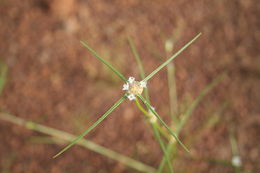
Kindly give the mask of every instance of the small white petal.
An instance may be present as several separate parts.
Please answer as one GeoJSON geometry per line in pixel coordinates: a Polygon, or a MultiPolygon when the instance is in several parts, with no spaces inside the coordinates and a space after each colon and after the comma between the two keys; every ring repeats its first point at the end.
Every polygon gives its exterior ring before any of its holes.
{"type": "Polygon", "coordinates": [[[239,156],[234,156],[232,157],[232,161],[231,161],[233,166],[238,167],[240,167],[242,163],[241,164],[241,160],[239,156]]]}
{"type": "Polygon", "coordinates": [[[134,94],[131,94],[127,96],[130,101],[137,99],[136,98],[134,94]]]}
{"type": "Polygon", "coordinates": [[[141,87],[143,88],[147,88],[147,82],[141,81],[140,84],[141,87]]]}
{"type": "Polygon", "coordinates": [[[129,77],[128,81],[130,84],[134,82],[135,80],[135,78],[133,77],[129,77]]]}
{"type": "Polygon", "coordinates": [[[123,89],[121,90],[129,90],[129,84],[127,83],[123,85],[123,89]]]}

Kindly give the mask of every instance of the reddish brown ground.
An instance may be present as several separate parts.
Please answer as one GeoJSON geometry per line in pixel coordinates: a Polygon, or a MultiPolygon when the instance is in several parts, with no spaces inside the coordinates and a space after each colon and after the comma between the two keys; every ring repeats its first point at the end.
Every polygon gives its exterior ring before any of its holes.
{"type": "MultiPolygon", "coordinates": [[[[92,47],[127,76],[138,76],[137,67],[126,40],[129,35],[133,37],[143,60],[147,72],[151,72],[161,61],[155,58],[156,53],[163,53],[163,39],[177,33],[179,37],[175,51],[200,32],[204,33],[201,38],[175,60],[177,71],[177,91],[180,104],[194,99],[205,86],[224,70],[228,71],[225,80],[206,97],[193,114],[182,134],[182,139],[191,149],[194,159],[185,159],[183,150],[175,166],[176,172],[228,173],[233,171],[232,167],[201,160],[202,157],[224,160],[230,160],[231,156],[229,133],[231,127],[235,129],[243,165],[243,172],[259,172],[259,131],[260,96],[259,87],[260,68],[259,47],[259,10],[257,10],[257,1],[249,0],[217,0],[213,1],[199,0],[127,0],[90,0],[86,1],[60,0],[0,0],[0,59],[9,66],[7,84],[0,98],[0,109],[25,119],[34,121],[66,131],[78,134],[91,124],[120,97],[122,82],[86,50],[80,45],[79,40],[87,40],[92,47]],[[202,129],[203,124],[213,115],[219,117],[219,122],[213,126],[202,129]],[[76,122],[81,122],[80,126],[76,127],[76,122]],[[220,110],[226,104],[226,108],[220,110]]],[[[55,160],[49,158],[62,147],[54,144],[31,143],[30,138],[43,134],[39,134],[0,120],[0,170],[16,173],[24,172],[29,173],[33,172],[72,173],[76,172],[103,173],[136,172],[112,160],[80,147],[74,147],[55,160]]],[[[127,100],[100,126],[88,135],[88,139],[156,167],[159,163],[162,153],[143,120],[142,114],[127,100]]],[[[166,115],[168,106],[166,73],[164,69],[149,82],[154,107],[162,114],[166,115]]]]}

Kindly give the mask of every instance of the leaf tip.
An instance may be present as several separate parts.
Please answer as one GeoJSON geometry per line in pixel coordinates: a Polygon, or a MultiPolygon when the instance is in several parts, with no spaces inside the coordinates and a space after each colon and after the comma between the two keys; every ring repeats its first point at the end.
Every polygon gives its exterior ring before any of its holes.
{"type": "Polygon", "coordinates": [[[85,42],[81,40],[80,39],[80,42],[83,46],[85,43],[85,42]]]}
{"type": "Polygon", "coordinates": [[[52,155],[52,159],[54,159],[58,157],[60,155],[57,154],[53,156],[52,155]]]}

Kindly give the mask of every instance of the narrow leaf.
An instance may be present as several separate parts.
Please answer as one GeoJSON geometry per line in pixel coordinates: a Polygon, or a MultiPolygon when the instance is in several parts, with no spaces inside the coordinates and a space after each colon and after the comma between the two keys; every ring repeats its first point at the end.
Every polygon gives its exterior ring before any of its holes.
{"type": "Polygon", "coordinates": [[[86,42],[80,41],[81,44],[86,48],[97,58],[107,66],[117,75],[124,81],[128,81],[127,80],[124,76],[123,74],[122,74],[108,62],[100,56],[99,56],[97,52],[90,47],[86,42]]]}
{"type": "Polygon", "coordinates": [[[204,88],[192,103],[191,105],[184,114],[184,115],[178,126],[177,131],[176,129],[178,135],[179,134],[181,130],[186,123],[188,121],[196,107],[198,106],[201,101],[215,86],[224,79],[226,72],[222,72],[221,74],[216,77],[213,81],[204,88]]]}
{"type": "Polygon", "coordinates": [[[151,73],[146,77],[142,80],[144,81],[148,81],[151,78],[163,68],[168,64],[183,51],[191,45],[195,40],[201,36],[201,33],[200,33],[190,41],[176,53],[166,61],[157,68],[151,73]]]}
{"type": "Polygon", "coordinates": [[[178,122],[177,114],[178,112],[178,106],[176,86],[175,75],[175,67],[174,63],[170,63],[167,67],[167,71],[168,85],[169,94],[170,108],[170,115],[174,123],[177,124],[178,122]]]}
{"type": "MultiPolygon", "coordinates": [[[[188,108],[178,126],[176,132],[177,136],[178,136],[180,132],[192,114],[195,109],[206,95],[218,84],[222,81],[226,73],[227,72],[223,72],[217,77],[208,85],[204,88],[192,103],[190,107],[188,108]]],[[[164,157],[161,162],[160,164],[158,173],[160,173],[162,170],[166,162],[166,158],[164,157]]],[[[167,152],[170,153],[171,153],[172,149],[174,145],[174,143],[170,141],[167,147],[167,152]]]]}
{"type": "MultiPolygon", "coordinates": [[[[90,141],[83,138],[83,139],[78,142],[77,145],[84,147],[103,156],[110,158],[127,166],[130,168],[135,169],[140,172],[153,173],[156,171],[154,168],[139,161],[114,151],[90,141]]],[[[50,136],[49,138],[53,138],[53,142],[58,143],[66,141],[71,141],[75,139],[77,137],[72,134],[53,128],[46,126],[30,121],[23,119],[7,113],[4,113],[0,112],[0,120],[3,120],[8,122],[13,123],[16,125],[23,126],[28,129],[31,130],[39,132],[50,136]]]]}
{"type": "MultiPolygon", "coordinates": [[[[143,80],[145,77],[145,72],[144,67],[139,54],[134,43],[130,37],[128,39],[129,44],[131,48],[131,50],[134,56],[138,66],[140,75],[143,80]]],[[[147,101],[150,103],[150,99],[149,92],[148,88],[145,88],[144,90],[144,94],[147,101]]]]}
{"type": "MultiPolygon", "coordinates": [[[[161,137],[157,128],[159,127],[157,123],[151,123],[151,124],[153,131],[154,135],[160,146],[162,151],[163,151],[164,156],[167,160],[168,165],[171,173],[174,173],[173,168],[167,153],[166,148],[161,138],[161,137]]],[[[138,66],[140,75],[143,80],[145,77],[145,73],[142,61],[134,43],[130,37],[128,39],[129,44],[131,48],[131,50],[134,56],[138,66]]],[[[149,114],[140,104],[137,98],[136,100],[136,104],[139,109],[147,116],[150,116],[147,114],[149,114]]],[[[146,100],[150,103],[148,87],[147,89],[146,87],[144,92],[146,100]]],[[[148,106],[147,109],[149,110],[148,106]]]]}
{"type": "Polygon", "coordinates": [[[143,65],[139,54],[134,43],[130,37],[128,39],[129,44],[131,48],[131,50],[134,56],[138,66],[140,73],[141,78],[144,79],[145,77],[145,73],[143,65]]]}
{"type": "Polygon", "coordinates": [[[176,140],[188,153],[189,151],[185,145],[181,142],[174,132],[172,132],[172,131],[167,125],[161,118],[158,114],[158,113],[155,112],[155,110],[153,110],[152,106],[140,95],[137,96],[142,100],[142,101],[149,109],[157,118],[161,123],[167,130],[176,140]]]}
{"type": "MultiPolygon", "coordinates": [[[[157,122],[152,123],[151,121],[150,124],[153,130],[154,135],[160,146],[163,152],[164,156],[167,160],[168,165],[171,172],[172,173],[173,173],[173,170],[172,165],[168,156],[166,148],[164,143],[163,142],[159,133],[159,129],[156,129],[159,127],[157,123],[157,122]]],[[[136,104],[139,110],[141,110],[141,112],[143,112],[146,117],[149,117],[150,116],[148,112],[143,108],[139,102],[138,98],[135,99],[136,103],[136,104]]],[[[169,134],[167,134],[166,137],[168,137],[167,135],[169,134]]],[[[148,108],[147,108],[148,110],[150,109],[148,108]]]]}
{"type": "Polygon", "coordinates": [[[153,130],[156,138],[157,139],[164,154],[165,159],[166,158],[170,171],[170,173],[173,173],[174,172],[173,169],[169,156],[169,154],[168,154],[165,146],[158,131],[154,125],[152,125],[153,130]]]}
{"type": "Polygon", "coordinates": [[[89,128],[76,138],[68,145],[54,156],[52,157],[54,158],[58,157],[60,155],[71,147],[75,144],[80,140],[92,130],[108,116],[112,111],[116,108],[126,99],[126,95],[125,95],[120,99],[105,113],[91,126],[89,128]]]}

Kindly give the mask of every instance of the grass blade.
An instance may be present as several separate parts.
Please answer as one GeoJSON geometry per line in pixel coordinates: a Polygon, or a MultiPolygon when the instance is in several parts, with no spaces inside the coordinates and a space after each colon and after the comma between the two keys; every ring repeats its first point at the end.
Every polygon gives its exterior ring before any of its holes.
{"type": "MultiPolygon", "coordinates": [[[[155,122],[151,122],[150,120],[150,124],[152,128],[154,135],[160,146],[163,152],[164,156],[166,159],[171,173],[173,173],[173,170],[172,165],[168,156],[167,151],[165,145],[162,140],[159,132],[161,128],[160,127],[155,120],[155,122]]],[[[150,116],[149,113],[151,112],[147,112],[141,105],[138,100],[138,98],[135,99],[136,103],[136,104],[139,110],[141,110],[141,113],[142,111],[144,115],[148,118],[150,116]]],[[[168,140],[168,134],[163,133],[161,134],[163,135],[165,134],[165,136],[168,140]]],[[[148,110],[150,109],[148,108],[147,108],[148,110]]]]}
{"type": "MultiPolygon", "coordinates": [[[[167,153],[165,145],[162,140],[160,135],[159,130],[161,129],[157,122],[153,123],[150,122],[154,135],[160,146],[162,151],[163,151],[164,157],[166,158],[170,171],[170,173],[174,173],[173,168],[167,153]]],[[[135,45],[131,38],[129,36],[128,41],[131,48],[131,50],[134,56],[138,66],[141,78],[144,79],[145,77],[145,73],[144,68],[142,62],[135,45]]],[[[144,115],[148,117],[149,115],[147,114],[149,114],[140,104],[137,98],[136,100],[136,104],[139,109],[144,113],[144,115]]],[[[145,88],[144,93],[146,99],[150,104],[150,100],[148,88],[145,88]]],[[[148,106],[147,109],[149,110],[148,106]]]]}
{"type": "Polygon", "coordinates": [[[123,74],[122,74],[108,62],[100,56],[99,56],[97,52],[90,47],[86,42],[80,41],[81,44],[86,48],[97,58],[115,73],[120,78],[124,81],[128,81],[127,80],[124,76],[123,74]]]}
{"type": "Polygon", "coordinates": [[[140,57],[138,52],[137,51],[136,47],[134,43],[130,37],[128,39],[129,44],[131,48],[131,50],[134,56],[138,66],[140,73],[141,78],[144,79],[145,77],[145,73],[143,65],[140,57]]]}
{"type": "Polygon", "coordinates": [[[152,106],[140,95],[137,96],[142,100],[142,101],[149,109],[157,118],[161,123],[167,130],[176,140],[188,153],[189,151],[185,145],[181,142],[174,132],[172,132],[172,131],[167,125],[155,111],[156,110],[153,110],[152,106]]]}
{"type": "MultiPolygon", "coordinates": [[[[156,172],[154,168],[139,161],[126,156],[109,149],[95,143],[91,141],[85,139],[81,139],[77,144],[90,150],[107,157],[119,162],[131,168],[141,172],[151,173],[156,172]]],[[[59,143],[62,141],[60,140],[67,141],[71,141],[76,138],[76,136],[66,132],[46,126],[30,121],[25,120],[16,116],[5,113],[0,113],[0,119],[22,126],[26,127],[28,129],[43,133],[51,136],[55,143],[59,143]]]]}
{"type": "Polygon", "coordinates": [[[217,77],[207,86],[203,89],[197,97],[192,103],[190,107],[185,113],[176,131],[177,134],[179,134],[181,130],[186,123],[187,121],[190,117],[195,109],[201,101],[205,96],[206,95],[220,82],[223,80],[226,73],[227,72],[224,72],[222,73],[217,77]]]}
{"type": "Polygon", "coordinates": [[[195,40],[201,36],[201,33],[200,33],[196,36],[184,46],[171,57],[162,64],[151,73],[146,77],[142,80],[144,81],[147,81],[157,73],[168,64],[183,51],[191,45],[195,40]]]}
{"type": "MultiPolygon", "coordinates": [[[[141,78],[142,79],[146,78],[145,77],[145,71],[143,65],[143,64],[140,57],[135,45],[131,38],[129,36],[128,41],[131,48],[131,50],[134,56],[138,66],[141,78]]],[[[148,88],[145,88],[144,90],[144,94],[147,101],[150,103],[150,99],[149,92],[148,88]]]]}
{"type": "Polygon", "coordinates": [[[157,139],[164,154],[165,159],[166,158],[170,171],[170,173],[173,173],[174,172],[173,169],[170,159],[165,146],[158,131],[154,125],[152,125],[153,130],[156,138],[157,139]]]}
{"type": "Polygon", "coordinates": [[[175,65],[173,63],[169,63],[171,64],[168,64],[167,69],[168,88],[169,92],[170,109],[170,115],[172,119],[172,120],[176,125],[178,122],[177,116],[178,112],[178,106],[177,95],[177,91],[175,77],[175,65]]]}
{"type": "MultiPolygon", "coordinates": [[[[190,107],[185,113],[176,130],[176,135],[178,136],[180,132],[192,114],[195,109],[204,97],[216,86],[219,82],[223,80],[224,76],[227,73],[225,72],[224,72],[221,74],[212,81],[209,85],[204,88],[192,103],[190,107]]],[[[160,173],[162,170],[166,162],[166,158],[164,157],[160,164],[158,173],[160,173]]],[[[174,145],[175,144],[171,141],[170,141],[167,147],[167,152],[170,153],[171,153],[172,149],[174,145]]]]}
{"type": "Polygon", "coordinates": [[[91,126],[85,131],[76,138],[68,145],[63,149],[55,155],[52,157],[54,158],[58,157],[60,155],[71,147],[75,144],[80,140],[92,130],[108,116],[112,111],[116,108],[127,98],[125,94],[121,99],[120,99],[105,113],[91,126]]]}

